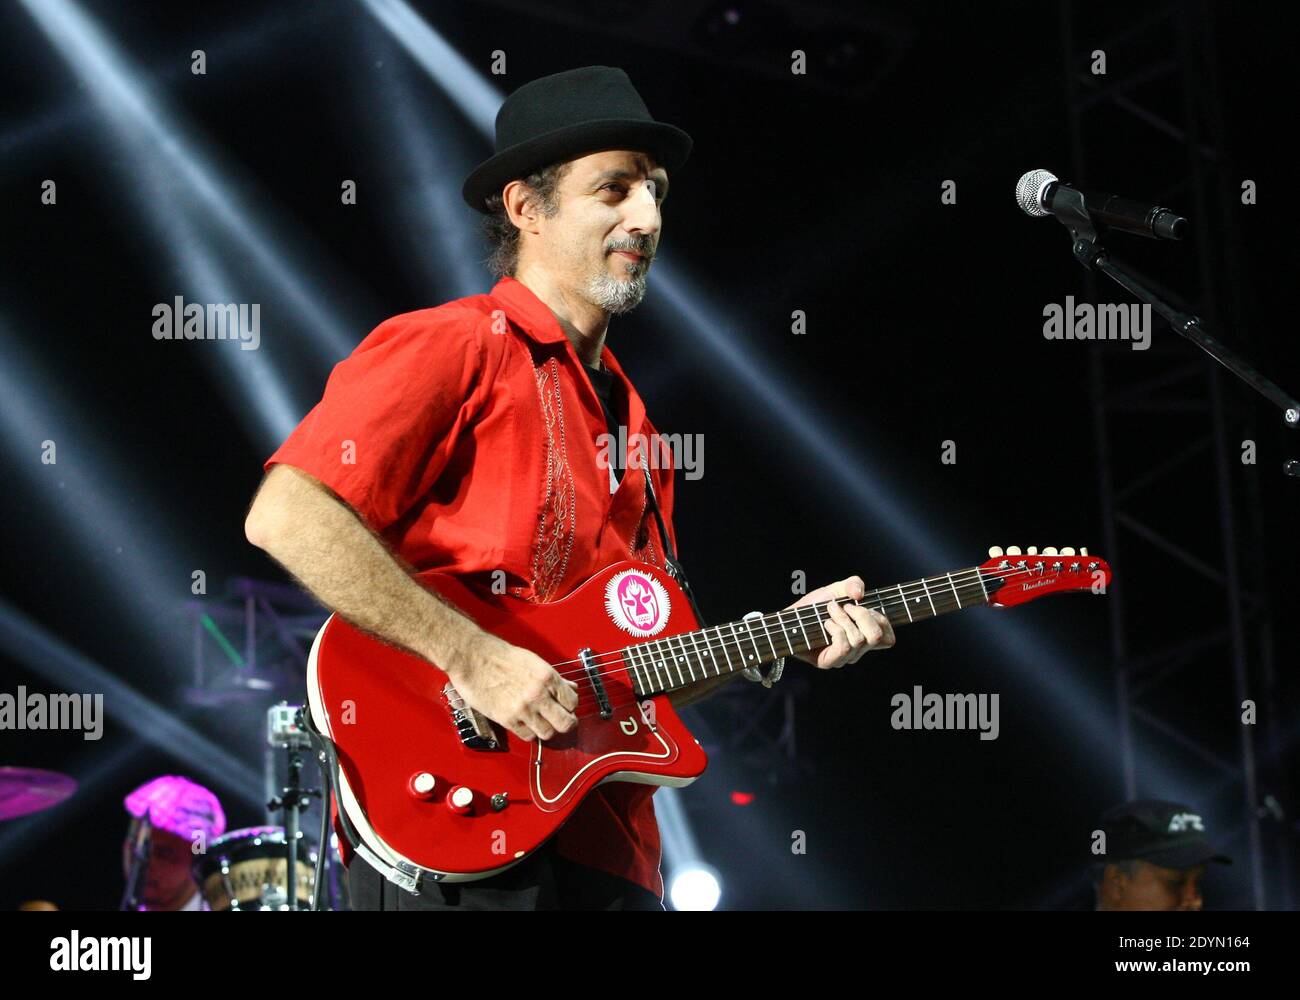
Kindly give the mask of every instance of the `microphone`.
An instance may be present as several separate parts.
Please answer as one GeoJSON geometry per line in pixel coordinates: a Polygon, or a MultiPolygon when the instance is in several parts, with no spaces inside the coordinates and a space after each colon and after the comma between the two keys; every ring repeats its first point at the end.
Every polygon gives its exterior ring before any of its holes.
{"type": "Polygon", "coordinates": [[[1150,238],[1181,240],[1188,224],[1186,219],[1165,208],[1118,197],[1110,194],[1083,191],[1063,183],[1051,172],[1040,168],[1025,173],[1017,182],[1016,199],[1021,209],[1029,215],[1038,217],[1056,214],[1057,195],[1064,189],[1081,195],[1089,216],[1094,222],[1116,230],[1150,238]]]}

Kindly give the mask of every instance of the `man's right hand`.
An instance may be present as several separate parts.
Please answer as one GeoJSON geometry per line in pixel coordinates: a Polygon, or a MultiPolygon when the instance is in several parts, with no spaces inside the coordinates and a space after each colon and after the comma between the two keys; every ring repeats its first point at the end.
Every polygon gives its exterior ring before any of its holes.
{"type": "Polygon", "coordinates": [[[397,560],[384,542],[329,488],[304,471],[280,463],[267,474],[246,518],[246,535],[252,543],[264,549],[312,592],[319,602],[361,628],[442,667],[469,706],[524,740],[547,739],[575,728],[579,689],[536,655],[485,632],[463,614],[419,584],[406,565],[397,560]]]}
{"type": "Polygon", "coordinates": [[[456,665],[446,671],[456,689],[468,705],[526,741],[550,739],[558,733],[570,731],[577,726],[578,685],[563,677],[549,663],[530,651],[485,633],[456,665]]]}

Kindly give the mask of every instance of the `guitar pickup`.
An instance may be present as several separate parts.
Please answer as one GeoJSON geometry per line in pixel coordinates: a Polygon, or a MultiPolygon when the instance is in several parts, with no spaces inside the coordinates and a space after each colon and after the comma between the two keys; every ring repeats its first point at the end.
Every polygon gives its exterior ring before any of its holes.
{"type": "Polygon", "coordinates": [[[590,648],[583,648],[578,654],[595,696],[601,718],[608,719],[612,714],[612,710],[607,693],[604,686],[590,648]]]}

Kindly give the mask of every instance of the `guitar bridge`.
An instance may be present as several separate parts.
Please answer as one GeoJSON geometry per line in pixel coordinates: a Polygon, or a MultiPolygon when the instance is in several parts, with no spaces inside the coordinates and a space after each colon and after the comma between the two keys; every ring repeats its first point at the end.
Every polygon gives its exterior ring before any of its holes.
{"type": "Polygon", "coordinates": [[[590,648],[584,648],[578,652],[587,677],[592,687],[598,706],[601,719],[607,719],[612,715],[612,711],[607,692],[604,686],[590,648]]]}
{"type": "Polygon", "coordinates": [[[452,683],[448,682],[443,691],[443,696],[450,712],[452,721],[464,746],[474,749],[499,749],[499,743],[492,728],[490,720],[466,704],[452,683]]]}

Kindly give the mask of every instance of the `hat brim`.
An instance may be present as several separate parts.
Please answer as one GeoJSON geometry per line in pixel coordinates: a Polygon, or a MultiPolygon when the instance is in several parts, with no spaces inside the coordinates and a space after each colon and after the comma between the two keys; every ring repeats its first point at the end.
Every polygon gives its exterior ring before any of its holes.
{"type": "Polygon", "coordinates": [[[1218,853],[1207,844],[1189,844],[1161,850],[1146,852],[1136,856],[1139,859],[1160,867],[1175,869],[1185,869],[1210,862],[1225,864],[1232,864],[1231,858],[1218,853]]]}
{"type": "Polygon", "coordinates": [[[499,191],[508,182],[554,162],[561,162],[607,149],[633,149],[647,152],[670,173],[679,169],[688,158],[693,142],[688,133],[668,123],[626,119],[603,119],[568,126],[534,138],[501,151],[479,165],[466,178],[462,192],[465,201],[476,211],[487,214],[486,199],[499,191]]]}

